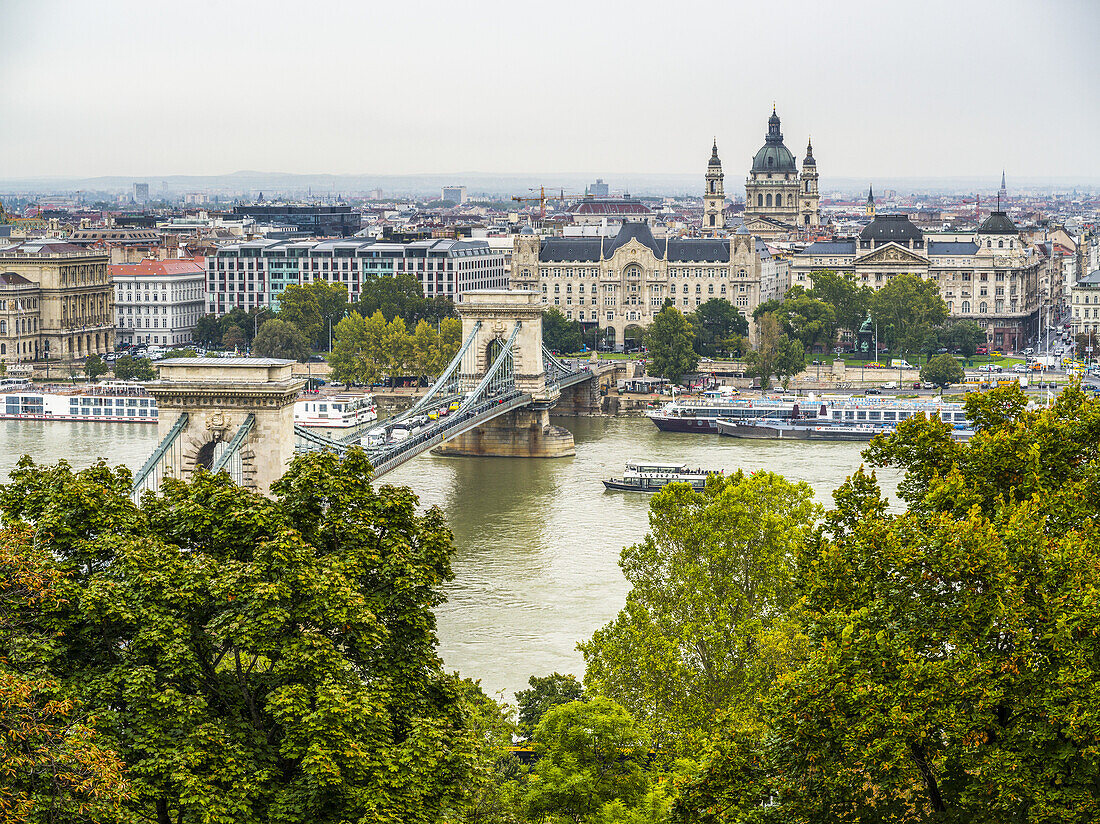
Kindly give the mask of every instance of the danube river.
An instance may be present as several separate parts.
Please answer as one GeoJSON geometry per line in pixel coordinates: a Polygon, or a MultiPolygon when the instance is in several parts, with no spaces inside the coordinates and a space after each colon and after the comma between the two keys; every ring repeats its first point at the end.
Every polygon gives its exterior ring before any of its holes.
{"type": "MultiPolygon", "coordinates": [[[[600,479],[621,474],[625,460],[633,458],[682,462],[713,469],[767,469],[810,484],[822,504],[831,505],[830,492],[860,465],[862,444],[750,441],[710,436],[659,432],[646,418],[587,418],[557,420],[576,434],[577,454],[575,458],[546,460],[447,458],[423,455],[387,475],[384,482],[411,486],[424,504],[441,506],[455,535],[454,580],[447,587],[448,602],[438,610],[440,651],[448,668],[480,680],[487,691],[510,693],[525,686],[528,676],[556,671],[582,674],[583,662],[574,645],[613,617],[622,606],[627,588],[617,564],[621,548],[642,538],[647,529],[647,494],[605,492],[600,479]]],[[[0,420],[0,476],[4,479],[23,453],[43,463],[66,459],[75,466],[85,466],[100,456],[138,469],[156,444],[155,425],[86,423],[38,423],[0,420]]],[[[894,495],[895,473],[879,473],[888,494],[894,495]]]]}

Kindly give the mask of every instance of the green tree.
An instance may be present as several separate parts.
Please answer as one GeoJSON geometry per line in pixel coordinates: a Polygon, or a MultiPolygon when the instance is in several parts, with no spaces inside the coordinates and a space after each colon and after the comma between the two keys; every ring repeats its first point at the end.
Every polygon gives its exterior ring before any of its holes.
{"type": "Polygon", "coordinates": [[[127,381],[145,381],[154,380],[157,372],[148,358],[134,358],[128,355],[124,355],[117,358],[113,364],[114,375],[116,379],[127,381]]]}
{"type": "Polygon", "coordinates": [[[866,316],[874,293],[870,286],[861,286],[851,274],[836,272],[832,270],[819,270],[811,273],[812,288],[807,293],[812,297],[825,302],[832,307],[837,325],[854,333],[858,331],[866,316]]]}
{"type": "Polygon", "coordinates": [[[389,375],[404,375],[409,371],[412,349],[412,340],[402,317],[395,317],[387,324],[382,340],[380,359],[383,364],[385,372],[389,375]]]}
{"type": "Polygon", "coordinates": [[[808,546],[798,559],[799,616],[810,642],[805,663],[778,681],[765,705],[765,729],[722,759],[713,758],[679,801],[674,821],[750,821],[763,795],[775,820],[1088,822],[1100,818],[1100,763],[1094,748],[1100,729],[1100,696],[1094,688],[1100,669],[1100,532],[1095,515],[1100,507],[1100,405],[1074,386],[1064,391],[1049,410],[1030,408],[1018,386],[969,395],[965,405],[978,430],[965,444],[953,440],[945,423],[919,415],[902,422],[895,434],[874,440],[865,454],[872,466],[897,466],[906,472],[898,491],[909,511],[891,515],[874,477],[860,470],[837,491],[819,546],[808,546]],[[735,759],[756,771],[757,788],[747,787],[735,759]]]}
{"type": "Polygon", "coordinates": [[[711,298],[702,304],[687,318],[694,332],[694,349],[700,356],[713,357],[728,353],[739,346],[742,338],[748,334],[748,321],[726,298],[711,298]]]}
{"type": "MultiPolygon", "coordinates": [[[[278,296],[279,305],[278,318],[295,326],[307,342],[316,343],[320,338],[324,325],[317,291],[303,285],[289,285],[278,296]]],[[[327,341],[327,327],[325,336],[327,341]]]]}
{"type": "Polygon", "coordinates": [[[396,317],[400,317],[413,326],[420,319],[425,319],[427,307],[420,283],[410,274],[378,277],[368,280],[363,284],[356,310],[366,318],[380,311],[388,323],[396,317]]]}
{"type": "Polygon", "coordinates": [[[83,367],[83,372],[89,380],[94,381],[109,371],[109,367],[98,354],[93,354],[86,358],[83,367]]]}
{"type": "Polygon", "coordinates": [[[441,585],[450,577],[451,535],[436,507],[421,512],[410,489],[371,486],[367,455],[355,448],[344,457],[318,453],[295,459],[268,499],[235,486],[226,474],[199,473],[190,483],[166,479],[159,494],[146,493],[139,507],[130,501],[131,472],[101,464],[74,474],[64,463],[45,469],[24,458],[0,493],[3,523],[34,534],[44,556],[67,578],[63,604],[27,614],[32,629],[50,640],[44,671],[97,718],[104,742],[124,760],[132,788],[126,820],[168,822],[254,822],[437,821],[459,803],[475,756],[462,685],[444,672],[436,653],[434,609],[443,600],[441,585]]]}
{"type": "Polygon", "coordinates": [[[213,314],[205,314],[198,318],[192,336],[195,341],[206,348],[215,348],[220,345],[223,332],[217,316],[213,314]]]}
{"type": "Polygon", "coordinates": [[[235,350],[244,347],[246,343],[246,339],[245,334],[240,326],[234,325],[228,325],[222,336],[221,343],[223,348],[228,350],[232,349],[235,350]]]}
{"type": "Polygon", "coordinates": [[[960,320],[946,323],[939,329],[939,346],[953,351],[956,350],[968,359],[975,355],[977,347],[984,344],[987,338],[985,330],[975,322],[970,320],[960,320]]]}
{"type": "Polygon", "coordinates": [[[334,347],[329,359],[333,378],[339,381],[373,384],[377,383],[388,374],[389,355],[386,350],[387,324],[380,311],[367,319],[353,311],[338,323],[334,335],[334,347]]]}
{"type": "Polygon", "coordinates": [[[836,337],[837,325],[833,308],[825,302],[812,297],[807,293],[801,293],[784,300],[783,305],[785,316],[785,327],[789,336],[798,340],[802,345],[804,350],[812,350],[816,347],[820,347],[824,350],[831,349],[836,337]]]}
{"type": "Polygon", "coordinates": [[[165,353],[165,358],[193,358],[197,357],[197,353],[192,348],[177,348],[169,350],[165,353]]]}
{"type": "Polygon", "coordinates": [[[751,706],[771,678],[759,668],[761,646],[776,646],[769,636],[784,631],[784,614],[794,598],[790,582],[793,554],[808,536],[819,511],[807,484],[792,484],[769,472],[737,473],[729,477],[712,477],[700,493],[683,484],[671,484],[655,495],[650,506],[650,531],[642,542],[623,549],[620,565],[631,586],[623,611],[579,647],[586,660],[585,686],[589,693],[605,695],[621,703],[647,727],[656,745],[667,752],[690,755],[719,714],[735,706],[751,706]]]}
{"type": "Polygon", "coordinates": [[[567,319],[560,309],[554,305],[542,311],[542,329],[543,343],[552,351],[563,353],[580,352],[584,345],[581,327],[578,322],[567,319]]]}
{"type": "Polygon", "coordinates": [[[416,374],[432,376],[438,374],[437,368],[440,358],[441,342],[439,334],[433,325],[422,319],[417,324],[413,332],[410,343],[410,367],[416,374]]]}
{"type": "Polygon", "coordinates": [[[433,374],[441,374],[443,370],[450,362],[458,352],[463,341],[462,334],[462,322],[457,318],[446,318],[440,321],[440,359],[433,374]]]}
{"type": "Polygon", "coordinates": [[[583,684],[572,674],[563,675],[556,672],[548,676],[531,676],[528,681],[530,689],[516,691],[516,699],[519,712],[519,724],[529,736],[545,713],[552,707],[565,703],[584,700],[583,684]]]}
{"type": "Polygon", "coordinates": [[[253,343],[253,351],[258,357],[285,358],[302,361],[309,356],[310,350],[308,343],[297,327],[285,321],[278,319],[270,319],[260,329],[253,343]]]}
{"type": "Polygon", "coordinates": [[[317,340],[309,341],[319,349],[329,350],[329,333],[347,313],[349,307],[347,287],[341,283],[329,283],[325,281],[314,281],[306,287],[316,298],[320,323],[317,340]]]}
{"type": "Polygon", "coordinates": [[[679,383],[683,375],[696,369],[699,358],[693,348],[693,329],[684,317],[676,308],[670,306],[663,309],[654,317],[654,321],[645,332],[645,340],[649,362],[648,370],[651,374],[669,379],[672,383],[679,383]]]}
{"type": "Polygon", "coordinates": [[[116,754],[107,747],[93,720],[82,714],[80,705],[62,692],[57,682],[48,676],[47,666],[53,651],[52,635],[34,620],[44,611],[56,611],[64,606],[68,582],[41,547],[30,527],[22,526],[0,530],[0,762],[3,766],[0,781],[0,805],[4,821],[14,824],[63,821],[117,821],[122,817],[121,802],[129,796],[129,787],[116,754]]]}
{"type": "Polygon", "coordinates": [[[965,373],[956,358],[949,354],[939,354],[930,359],[920,371],[920,377],[922,381],[926,381],[934,384],[942,390],[949,385],[960,382],[965,378],[965,373]]]}
{"type": "Polygon", "coordinates": [[[765,313],[757,320],[757,343],[756,348],[745,353],[748,375],[759,378],[762,389],[769,389],[772,375],[783,377],[793,376],[805,367],[805,351],[799,341],[790,339],[780,331],[780,324],[773,313],[765,313]]]}
{"type": "Polygon", "coordinates": [[[912,273],[902,273],[889,280],[884,287],[874,294],[871,303],[872,318],[878,323],[880,338],[894,352],[905,354],[920,352],[930,331],[944,322],[948,314],[947,306],[940,295],[938,283],[932,280],[926,280],[912,273]]]}
{"type": "Polygon", "coordinates": [[[526,794],[527,809],[535,821],[547,816],[569,821],[594,821],[605,806],[616,802],[627,808],[637,805],[644,797],[650,781],[645,771],[648,749],[644,730],[623,707],[606,697],[596,696],[589,701],[560,704],[549,709],[535,728],[532,741],[540,757],[533,770],[526,794]]]}

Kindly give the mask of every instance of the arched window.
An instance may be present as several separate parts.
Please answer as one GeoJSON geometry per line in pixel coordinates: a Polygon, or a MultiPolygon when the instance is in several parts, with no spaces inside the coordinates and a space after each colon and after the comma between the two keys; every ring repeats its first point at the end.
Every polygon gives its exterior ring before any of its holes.
{"type": "Polygon", "coordinates": [[[807,180],[805,183],[805,187],[804,191],[807,193],[811,192],[810,191],[810,181],[807,180]]]}
{"type": "Polygon", "coordinates": [[[762,208],[763,204],[763,196],[762,194],[758,194],[757,199],[757,206],[762,208]]]}
{"type": "Polygon", "coordinates": [[[2,355],[6,354],[6,344],[0,344],[0,355],[2,355]]]}
{"type": "Polygon", "coordinates": [[[1004,245],[1003,240],[999,240],[998,245],[998,247],[1003,249],[1004,247],[1004,245]]]}
{"type": "Polygon", "coordinates": [[[970,314],[970,301],[962,301],[961,308],[961,312],[964,314],[970,314]]]}
{"type": "Polygon", "coordinates": [[[772,196],[770,193],[766,195],[766,206],[771,208],[772,204],[772,196]]]}
{"type": "Polygon", "coordinates": [[[6,321],[4,320],[0,320],[0,334],[2,334],[6,333],[7,329],[6,321]]]}
{"type": "Polygon", "coordinates": [[[769,157],[767,161],[769,167],[771,167],[773,164],[773,158],[769,157]]]}
{"type": "Polygon", "coordinates": [[[787,204],[788,208],[793,207],[794,203],[793,202],[793,196],[792,194],[788,194],[787,199],[787,204]]]}
{"type": "Polygon", "coordinates": [[[987,303],[983,301],[979,306],[979,313],[987,313],[988,310],[987,303]]]}
{"type": "Polygon", "coordinates": [[[991,248],[992,244],[991,243],[991,239],[987,239],[987,248],[991,248]]]}

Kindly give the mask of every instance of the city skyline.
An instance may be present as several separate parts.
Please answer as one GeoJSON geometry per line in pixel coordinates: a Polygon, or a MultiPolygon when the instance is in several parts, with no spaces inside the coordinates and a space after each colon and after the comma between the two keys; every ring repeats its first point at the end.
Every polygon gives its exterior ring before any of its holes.
{"type": "Polygon", "coordinates": [[[800,158],[811,135],[825,190],[829,180],[995,179],[1007,168],[1010,180],[1091,180],[1100,177],[1100,160],[1089,139],[1100,127],[1100,87],[1088,46],[1100,33],[1100,11],[1086,2],[1066,0],[1038,7],[1025,3],[926,3],[915,16],[910,9],[858,3],[837,7],[791,2],[751,8],[690,5],[674,17],[654,3],[635,3],[626,15],[616,6],[561,4],[541,15],[494,2],[469,10],[431,1],[398,6],[331,4],[318,10],[280,3],[187,6],[109,2],[90,7],[13,1],[0,10],[1,103],[15,127],[0,136],[1,179],[228,175],[240,169],[322,176],[513,176],[556,167],[562,176],[702,175],[713,137],[731,179],[746,173],[775,103],[788,147],[800,158]]]}

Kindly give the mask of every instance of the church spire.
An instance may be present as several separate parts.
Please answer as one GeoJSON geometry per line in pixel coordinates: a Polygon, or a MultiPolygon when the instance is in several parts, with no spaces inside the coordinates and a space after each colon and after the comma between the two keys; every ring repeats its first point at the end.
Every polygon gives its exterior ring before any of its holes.
{"type": "Polygon", "coordinates": [[[875,203],[873,193],[873,185],[869,185],[869,190],[868,197],[866,202],[865,211],[866,216],[871,217],[875,217],[875,203]]]}
{"type": "Polygon", "coordinates": [[[806,152],[806,156],[803,162],[803,167],[808,165],[813,166],[817,164],[813,156],[812,139],[808,137],[808,140],[806,152]]]}

